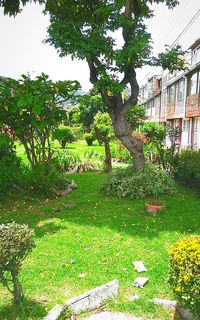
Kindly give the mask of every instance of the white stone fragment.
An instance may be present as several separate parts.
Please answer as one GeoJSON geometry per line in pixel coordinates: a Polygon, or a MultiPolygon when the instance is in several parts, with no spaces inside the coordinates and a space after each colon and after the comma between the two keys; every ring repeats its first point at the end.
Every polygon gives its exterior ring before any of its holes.
{"type": "Polygon", "coordinates": [[[172,300],[168,300],[164,299],[155,298],[149,301],[153,302],[155,304],[161,305],[168,308],[175,308],[177,305],[177,301],[172,300]]]}
{"type": "Polygon", "coordinates": [[[130,316],[122,313],[110,312],[100,312],[100,313],[89,316],[86,320],[143,320],[143,318],[136,317],[134,316],[130,316]]]}
{"type": "Polygon", "coordinates": [[[139,272],[147,272],[147,270],[142,261],[134,261],[136,262],[132,262],[134,266],[137,271],[137,272],[141,273],[139,272]]]}
{"type": "Polygon", "coordinates": [[[59,305],[59,304],[57,305],[52,308],[44,319],[45,320],[55,320],[59,319],[60,316],[65,309],[63,305],[59,305]]]}
{"type": "Polygon", "coordinates": [[[146,283],[147,283],[149,279],[145,277],[139,277],[135,279],[133,285],[134,286],[141,288],[143,288],[146,283]]]}
{"type": "Polygon", "coordinates": [[[77,297],[67,300],[64,304],[66,308],[67,308],[76,314],[78,314],[83,311],[92,310],[101,306],[103,302],[109,299],[114,298],[117,296],[119,288],[119,284],[117,279],[113,281],[98,287],[92,290],[88,291],[81,295],[77,297]]]}

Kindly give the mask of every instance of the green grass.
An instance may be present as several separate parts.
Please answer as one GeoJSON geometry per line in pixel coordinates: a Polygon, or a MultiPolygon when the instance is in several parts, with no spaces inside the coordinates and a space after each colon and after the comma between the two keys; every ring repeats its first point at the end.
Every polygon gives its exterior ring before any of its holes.
{"type": "Polygon", "coordinates": [[[107,305],[108,309],[116,310],[144,317],[146,319],[156,319],[165,320],[174,319],[173,312],[155,306],[147,300],[156,297],[173,299],[173,294],[167,282],[168,278],[168,247],[181,237],[199,233],[200,227],[200,200],[191,192],[181,191],[177,196],[165,198],[166,210],[159,215],[140,214],[144,207],[145,200],[138,201],[106,197],[98,188],[107,175],[100,173],[84,173],[70,175],[78,185],[78,189],[66,198],[38,202],[27,200],[18,200],[0,205],[0,222],[2,223],[13,219],[20,223],[27,223],[36,231],[36,247],[24,262],[20,278],[24,288],[26,299],[21,307],[13,307],[11,302],[12,296],[0,285],[0,320],[10,319],[29,320],[41,319],[54,305],[94,287],[98,286],[114,279],[118,279],[120,283],[120,293],[118,298],[107,305]],[[132,261],[143,260],[148,271],[149,282],[144,289],[136,289],[132,284],[137,275],[132,265],[132,261]],[[134,302],[129,302],[128,297],[138,293],[142,298],[134,302]],[[68,203],[75,205],[70,209],[65,208],[68,203]],[[84,279],[77,276],[81,273],[85,273],[84,279]],[[69,259],[74,259],[75,263],[71,264],[69,259]]]}
{"type": "MultiPolygon", "coordinates": [[[[104,148],[104,146],[99,146],[97,140],[94,141],[92,146],[88,146],[85,140],[78,140],[72,143],[68,143],[66,146],[66,150],[68,150],[77,154],[82,158],[84,158],[84,155],[93,151],[96,154],[104,158],[105,153],[104,148]]],[[[27,163],[27,159],[23,145],[16,143],[16,148],[18,156],[20,156],[25,163],[27,163]]],[[[115,141],[111,141],[110,145],[112,150],[116,145],[116,143],[115,141]]],[[[56,143],[55,141],[54,146],[57,149],[61,149],[60,145],[57,141],[56,143]]]]}

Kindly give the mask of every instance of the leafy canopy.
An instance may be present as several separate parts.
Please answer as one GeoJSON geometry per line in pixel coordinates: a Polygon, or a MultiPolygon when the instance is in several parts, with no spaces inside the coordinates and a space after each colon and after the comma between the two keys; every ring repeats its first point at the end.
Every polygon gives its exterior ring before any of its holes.
{"type": "Polygon", "coordinates": [[[106,90],[116,94],[122,91],[127,82],[132,69],[139,68],[146,64],[155,65],[159,64],[166,68],[167,67],[179,68],[179,55],[183,53],[179,47],[173,49],[174,54],[169,55],[169,48],[167,51],[169,65],[166,65],[165,55],[160,55],[158,59],[153,59],[151,52],[151,36],[146,27],[146,20],[152,17],[153,13],[149,6],[153,3],[165,3],[171,9],[179,3],[175,0],[158,0],[154,1],[128,0],[124,1],[120,0],[100,0],[94,1],[82,0],[74,1],[66,0],[64,1],[47,1],[45,11],[50,13],[50,26],[48,30],[49,34],[46,41],[57,48],[60,56],[72,55],[71,58],[86,59],[89,65],[91,73],[91,82],[96,83],[100,90],[106,90]],[[123,40],[123,44],[119,47],[115,34],[122,31],[123,40]],[[121,82],[121,74],[125,75],[121,82]]]}
{"type": "Polygon", "coordinates": [[[11,79],[5,79],[0,82],[0,128],[7,125],[13,129],[16,135],[20,140],[24,146],[29,160],[32,167],[34,167],[39,163],[44,164],[50,167],[51,165],[52,150],[50,142],[50,133],[55,130],[58,126],[65,118],[65,112],[62,107],[62,102],[72,97],[79,88],[80,86],[77,81],[59,81],[55,83],[48,78],[48,76],[43,73],[34,80],[31,80],[29,76],[23,75],[19,81],[11,79]]]}

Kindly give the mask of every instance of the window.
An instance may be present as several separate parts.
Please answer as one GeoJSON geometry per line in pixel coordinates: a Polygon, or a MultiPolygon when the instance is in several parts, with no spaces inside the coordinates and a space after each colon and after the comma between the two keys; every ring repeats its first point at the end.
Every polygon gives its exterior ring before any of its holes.
{"type": "Polygon", "coordinates": [[[175,92],[175,86],[173,85],[169,87],[168,90],[168,102],[173,103],[174,102],[175,92]]]}
{"type": "Polygon", "coordinates": [[[178,102],[183,101],[184,97],[184,81],[182,78],[179,82],[178,80],[177,91],[177,100],[178,102]]]}
{"type": "Polygon", "coordinates": [[[199,62],[200,60],[200,46],[196,48],[193,52],[192,60],[192,64],[195,64],[199,62]]]}
{"type": "Polygon", "coordinates": [[[198,93],[199,91],[199,72],[195,72],[197,73],[192,74],[190,78],[189,77],[188,86],[188,95],[193,95],[198,93]]]}

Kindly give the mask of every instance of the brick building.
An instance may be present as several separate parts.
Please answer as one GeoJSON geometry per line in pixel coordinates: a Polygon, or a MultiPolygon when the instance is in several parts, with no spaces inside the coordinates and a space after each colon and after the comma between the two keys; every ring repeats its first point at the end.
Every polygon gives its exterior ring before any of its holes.
{"type": "MultiPolygon", "coordinates": [[[[147,120],[170,125],[174,127],[179,127],[180,131],[179,142],[181,149],[185,149],[189,147],[196,150],[200,150],[200,37],[189,49],[185,57],[188,63],[188,70],[184,72],[175,72],[171,74],[164,72],[160,75],[155,75],[148,79],[147,83],[140,88],[140,96],[139,100],[141,104],[144,104],[146,112],[147,120]]],[[[166,141],[167,145],[170,142],[166,141]]]]}

